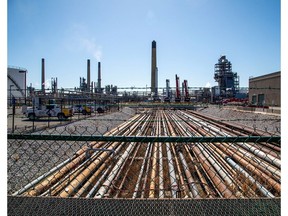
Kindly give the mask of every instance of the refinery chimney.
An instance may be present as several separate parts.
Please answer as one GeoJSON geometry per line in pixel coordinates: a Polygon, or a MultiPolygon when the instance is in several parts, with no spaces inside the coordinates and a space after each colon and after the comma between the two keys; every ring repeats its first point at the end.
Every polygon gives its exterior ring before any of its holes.
{"type": "Polygon", "coordinates": [[[88,59],[87,62],[87,91],[90,92],[90,59],[88,59]]]}
{"type": "Polygon", "coordinates": [[[154,39],[152,42],[152,51],[151,68],[151,94],[155,96],[156,98],[157,94],[157,88],[158,84],[157,82],[158,76],[157,78],[158,74],[157,64],[156,57],[156,42],[154,39]]]}
{"type": "Polygon", "coordinates": [[[101,62],[98,62],[98,77],[97,88],[97,92],[100,93],[101,93],[101,62]]]}
{"type": "Polygon", "coordinates": [[[41,69],[42,67],[41,72],[42,72],[41,79],[41,89],[43,94],[45,94],[45,60],[46,59],[42,58],[42,65],[41,69]]]}

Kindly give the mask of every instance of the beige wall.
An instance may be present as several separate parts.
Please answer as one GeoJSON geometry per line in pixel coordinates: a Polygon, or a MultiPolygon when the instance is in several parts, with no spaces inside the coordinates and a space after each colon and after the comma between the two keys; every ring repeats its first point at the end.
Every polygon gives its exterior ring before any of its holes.
{"type": "Polygon", "coordinates": [[[261,105],[274,106],[281,106],[281,72],[276,72],[274,73],[273,73],[257,77],[249,79],[249,102],[253,104],[253,95],[256,100],[256,104],[259,105],[261,98],[264,97],[264,104],[261,105]]]}

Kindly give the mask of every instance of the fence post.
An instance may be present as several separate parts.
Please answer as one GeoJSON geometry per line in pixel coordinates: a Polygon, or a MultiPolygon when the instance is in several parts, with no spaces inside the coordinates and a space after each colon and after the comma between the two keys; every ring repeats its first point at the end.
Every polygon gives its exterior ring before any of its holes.
{"type": "Polygon", "coordinates": [[[15,103],[16,101],[13,95],[12,102],[12,133],[14,133],[14,125],[15,111],[15,103]]]}

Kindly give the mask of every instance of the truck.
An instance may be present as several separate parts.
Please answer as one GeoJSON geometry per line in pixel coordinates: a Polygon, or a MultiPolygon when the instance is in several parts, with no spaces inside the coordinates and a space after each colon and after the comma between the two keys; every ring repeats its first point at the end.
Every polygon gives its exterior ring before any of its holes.
{"type": "Polygon", "coordinates": [[[84,115],[88,114],[89,115],[95,111],[97,111],[99,113],[103,113],[108,109],[107,106],[98,104],[88,104],[80,105],[82,104],[79,104],[72,106],[73,112],[76,113],[82,113],[84,115]]]}
{"type": "MultiPolygon", "coordinates": [[[[33,120],[45,117],[56,117],[60,120],[64,120],[68,118],[69,117],[73,116],[73,109],[69,108],[65,108],[59,105],[60,104],[50,103],[46,104],[46,105],[41,102],[41,99],[36,97],[36,98],[33,99],[33,107],[23,107],[22,112],[25,116],[31,120],[33,120]]],[[[55,102],[54,100],[51,102],[55,102]]]]}
{"type": "Polygon", "coordinates": [[[57,104],[47,104],[47,105],[39,107],[30,107],[24,112],[25,116],[31,120],[33,120],[45,117],[56,117],[60,120],[64,120],[68,118],[69,117],[73,116],[73,110],[70,108],[62,108],[57,104]]]}
{"type": "Polygon", "coordinates": [[[88,105],[83,105],[80,104],[72,106],[73,112],[76,113],[82,113],[84,115],[88,114],[89,115],[94,112],[94,108],[93,107],[88,105]]]}

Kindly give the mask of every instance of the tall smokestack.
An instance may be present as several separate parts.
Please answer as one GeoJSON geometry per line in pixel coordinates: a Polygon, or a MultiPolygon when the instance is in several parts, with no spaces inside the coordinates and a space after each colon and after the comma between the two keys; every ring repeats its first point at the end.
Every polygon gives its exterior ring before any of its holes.
{"type": "Polygon", "coordinates": [[[41,81],[41,89],[43,94],[45,94],[45,60],[46,59],[42,58],[42,67],[41,72],[42,70],[41,81]]]}
{"type": "Polygon", "coordinates": [[[157,68],[156,53],[156,42],[154,39],[152,42],[152,51],[151,68],[151,93],[154,93],[155,96],[156,92],[156,88],[157,84],[156,85],[157,79],[157,70],[156,72],[157,68]]]}
{"type": "Polygon", "coordinates": [[[98,62],[98,78],[97,89],[98,93],[101,93],[101,62],[98,62]]]}
{"type": "Polygon", "coordinates": [[[90,92],[90,59],[88,59],[87,62],[87,91],[90,92]]]}

